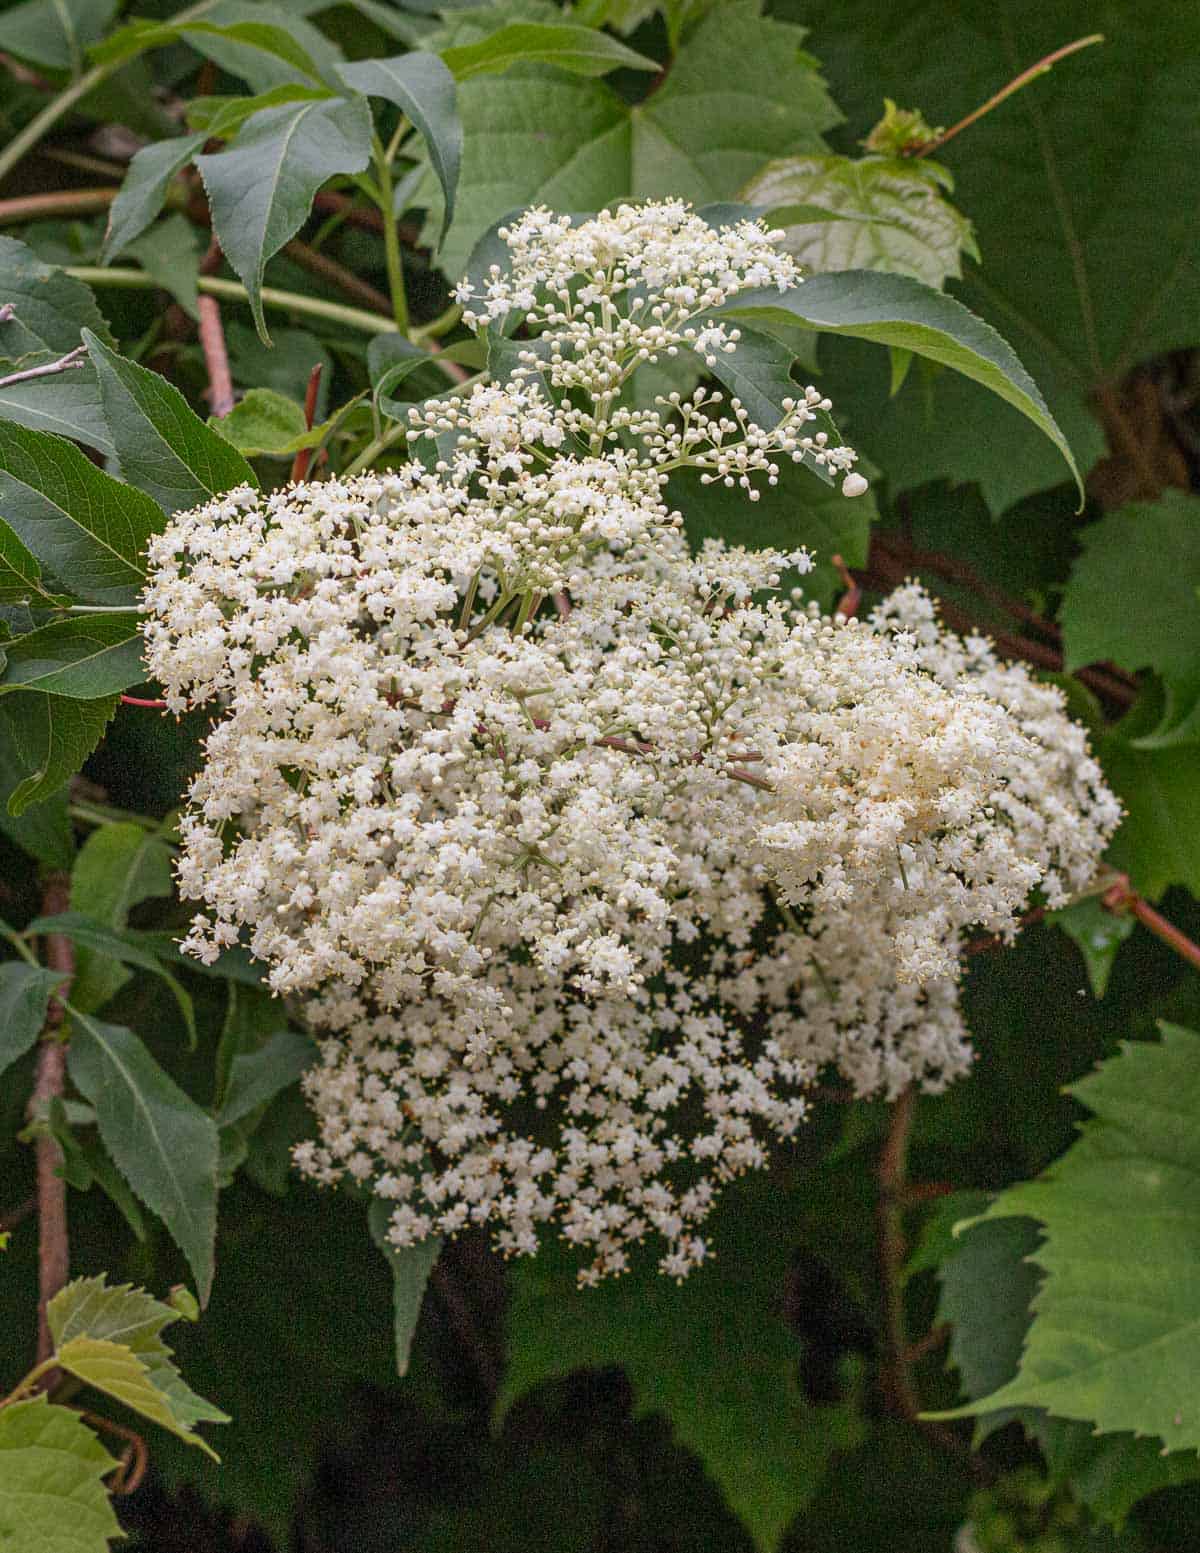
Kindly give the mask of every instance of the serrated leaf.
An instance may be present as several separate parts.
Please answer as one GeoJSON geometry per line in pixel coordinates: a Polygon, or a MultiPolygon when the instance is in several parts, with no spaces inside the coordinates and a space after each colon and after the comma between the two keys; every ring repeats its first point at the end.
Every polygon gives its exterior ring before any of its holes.
{"type": "Polygon", "coordinates": [[[717,314],[754,319],[787,316],[822,332],[848,336],[906,350],[973,379],[1019,411],[1050,439],[1062,455],[1082,492],[1082,486],[1070,447],[1046,405],[1041,392],[1006,341],[994,329],[951,298],[905,276],[849,270],[840,274],[817,276],[782,294],[768,289],[740,294],[717,310],[717,314]]]}
{"type": "Polygon", "coordinates": [[[368,60],[339,66],[337,72],[343,82],[353,90],[392,102],[411,120],[424,138],[431,165],[437,177],[442,193],[444,211],[441,233],[442,238],[452,221],[463,147],[463,130],[458,114],[455,81],[445,63],[434,54],[412,53],[387,59],[368,60]]]}
{"type": "Polygon", "coordinates": [[[35,1044],[44,1026],[50,996],[64,981],[62,974],[18,961],[0,963],[0,1073],[35,1044]]]}
{"type": "MultiPolygon", "coordinates": [[[[32,805],[41,805],[67,783],[99,743],[119,701],[115,695],[87,701],[35,692],[20,692],[0,697],[0,744],[6,744],[10,769],[20,774],[8,794],[7,814],[21,817],[32,805]]],[[[59,861],[48,866],[69,867],[72,848],[68,848],[66,862],[59,861]]]]}
{"type": "Polygon", "coordinates": [[[232,1058],[220,1108],[216,1118],[218,1126],[227,1127],[241,1120],[298,1080],[300,1076],[317,1058],[317,1049],[310,1037],[293,1028],[282,1028],[255,1051],[237,1053],[232,1058]]]}
{"type": "MultiPolygon", "coordinates": [[[[1094,406],[1140,362],[1192,344],[1200,332],[1200,271],[1186,260],[1200,197],[1200,164],[1188,154],[1195,101],[1193,62],[1200,47],[1200,14],[1190,5],[1101,12],[1087,0],[1013,9],[972,0],[950,9],[934,0],[882,10],[874,0],[836,0],[813,12],[813,47],[826,62],[837,99],[855,125],[868,126],[877,116],[881,87],[935,110],[938,121],[953,125],[1029,64],[1070,40],[1103,29],[1106,42],[1064,62],[1000,112],[993,113],[944,150],[955,171],[958,202],[973,220],[986,262],[953,288],[971,308],[1003,331],[1041,389],[1085,473],[1106,449],[1094,406]],[[1172,199],[1160,198],[1164,175],[1171,181],[1172,199]]],[[[958,482],[979,480],[993,514],[1062,480],[1057,462],[1011,411],[989,403],[974,384],[943,374],[922,383],[917,372],[890,406],[882,372],[866,394],[858,358],[840,346],[830,352],[832,398],[853,387],[869,436],[865,448],[899,490],[945,476],[958,482]]]]}
{"type": "Polygon", "coordinates": [[[1087,1421],[1098,1431],[1157,1435],[1170,1450],[1200,1448],[1200,1365],[1194,1335],[1200,1316],[1200,1215],[1196,1190],[1200,1169],[1200,1036],[1179,1027],[1163,1024],[1161,1044],[1126,1044],[1122,1054],[1071,1087],[1071,1093],[1094,1113],[1067,1154],[1038,1179],[1011,1187],[990,1207],[983,1222],[1019,1217],[1036,1219],[1044,1234],[1031,1258],[1044,1272],[1016,1378],[973,1404],[969,1412],[1019,1406],[1040,1407],[1057,1416],[1087,1421]]]}
{"type": "Polygon", "coordinates": [[[105,238],[100,263],[108,264],[147,230],[162,209],[171,181],[189,163],[205,143],[206,134],[195,134],[151,143],[141,148],[131,160],[119,193],[110,207],[105,238]]]}
{"type": "Polygon", "coordinates": [[[128,1347],[107,1340],[79,1335],[58,1346],[55,1356],[58,1365],[84,1383],[105,1393],[214,1459],[220,1460],[207,1441],[179,1422],[162,1394],[154,1384],[146,1367],[128,1347]]]}
{"type": "MultiPolygon", "coordinates": [[[[600,80],[580,79],[548,65],[519,64],[499,78],[481,77],[459,83],[458,103],[465,135],[457,214],[442,248],[442,264],[452,277],[460,275],[477,241],[492,224],[510,212],[540,202],[564,210],[596,210],[622,198],[681,197],[699,205],[730,199],[770,157],[826,150],[821,135],[840,118],[811,59],[799,47],[804,30],[760,14],[754,0],[726,0],[703,19],[684,41],[659,89],[632,108],[600,80]]],[[[451,28],[451,47],[479,41],[482,11],[451,28]]],[[[431,181],[421,192],[434,209],[439,197],[431,181]]]]}
{"type": "Polygon", "coordinates": [[[83,334],[99,377],[105,412],[124,478],[153,498],[168,515],[203,503],[233,487],[258,484],[252,468],[232,446],[212,432],[191,411],[179,391],[160,376],[116,354],[88,329],[83,334]]]}
{"type": "MultiPolygon", "coordinates": [[[[135,823],[115,823],[99,826],[85,841],[72,868],[69,909],[116,929],[125,929],[130,909],[145,899],[170,897],[174,891],[171,871],[172,851],[166,842],[135,823]]],[[[78,946],[71,994],[73,1003],[88,1013],[102,1007],[129,978],[129,973],[113,957],[78,946]]]]}
{"type": "Polygon", "coordinates": [[[392,1205],[382,1199],[373,1198],[369,1209],[368,1218],[371,1237],[389,1264],[393,1281],[393,1321],[396,1373],[403,1378],[408,1372],[413,1340],[426,1286],[442,1247],[441,1237],[431,1236],[413,1246],[397,1247],[388,1238],[388,1228],[393,1210],[392,1205]]]}
{"type": "Polygon", "coordinates": [[[50,69],[80,73],[84,65],[87,48],[104,34],[118,8],[118,0],[25,0],[3,12],[3,42],[5,51],[19,58],[50,69]]]}
{"type": "MultiPolygon", "coordinates": [[[[36,558],[21,541],[7,523],[0,519],[0,604],[37,604],[43,607],[55,597],[47,591],[42,582],[41,569],[36,558]]],[[[5,429],[0,422],[0,433],[5,429]]]]}
{"type": "Polygon", "coordinates": [[[280,457],[289,456],[302,448],[314,446],[323,438],[325,427],[308,428],[304,407],[296,400],[269,388],[251,388],[226,416],[209,419],[209,426],[247,457],[271,456],[280,457]]]}
{"type": "Polygon", "coordinates": [[[51,574],[81,599],[100,604],[134,603],[145,581],[145,548],[150,537],[162,528],[162,515],[153,502],[141,492],[115,480],[96,467],[77,447],[61,438],[0,422],[0,508],[6,522],[51,574]]]}
{"type": "MultiPolygon", "coordinates": [[[[133,19],[91,52],[96,63],[110,65],[183,39],[235,75],[264,90],[298,76],[318,86],[322,81],[320,67],[304,44],[311,41],[315,30],[296,18],[262,4],[239,5],[236,0],[225,0],[224,4],[210,7],[206,17],[175,23],[133,19]]],[[[318,33],[317,53],[328,54],[334,47],[318,33]]]]}
{"type": "Polygon", "coordinates": [[[362,172],[370,160],[372,125],[366,101],[357,99],[294,103],[264,110],[247,120],[233,145],[221,154],[195,158],[208,195],[215,229],[225,255],[246,286],[252,311],[261,339],[269,341],[260,297],[266,262],[294,235],[309,214],[314,196],[326,180],[335,175],[362,172]]]}
{"type": "Polygon", "coordinates": [[[206,138],[230,139],[251,116],[264,109],[295,102],[326,100],[337,94],[325,88],[286,83],[251,96],[217,96],[196,98],[186,106],[186,119],[189,127],[203,132],[206,138]]]}
{"type": "Polygon", "coordinates": [[[156,1063],[143,1043],[128,1028],[106,1024],[83,1012],[71,1009],[73,1034],[67,1057],[71,1080],[95,1108],[101,1138],[136,1195],[161,1219],[187,1259],[195,1277],[201,1304],[207,1303],[213,1276],[213,1250],[216,1222],[218,1136],[214,1120],[194,1103],[156,1063]]]}
{"type": "Polygon", "coordinates": [[[485,73],[502,73],[518,63],[548,64],[573,73],[588,76],[601,76],[620,68],[656,72],[659,64],[597,29],[570,23],[548,24],[514,22],[502,27],[475,43],[444,49],[442,59],[458,80],[485,73]]]}
{"type": "Polygon", "coordinates": [[[33,934],[53,933],[62,935],[82,947],[147,971],[164,981],[171,991],[179,1008],[191,1043],[195,1041],[195,1017],[191,997],[183,986],[163,965],[160,959],[132,934],[75,911],[40,917],[28,925],[26,932],[33,934]]]}
{"type": "Polygon", "coordinates": [[[960,278],[962,253],[978,258],[970,222],[946,197],[953,183],[948,174],[931,162],[868,155],[858,160],[836,156],[809,156],[775,160],[747,184],[742,193],[749,202],[766,208],[771,224],[784,227],[783,247],[811,272],[869,270],[906,275],[940,290],[947,277],[960,278]]]}
{"type": "Polygon", "coordinates": [[[779,1299],[792,1248],[788,1228],[796,1222],[797,1194],[760,1176],[732,1183],[710,1221],[714,1260],[693,1272],[681,1286],[661,1274],[650,1256],[636,1252],[632,1271],[586,1291],[575,1288],[576,1256],[553,1243],[515,1265],[508,1316],[508,1362],[496,1405],[502,1414],[531,1386],[574,1369],[622,1365],[633,1388],[635,1411],[665,1413],[682,1445],[697,1453],[761,1549],[775,1548],[789,1520],[818,1486],[834,1450],[858,1442],[851,1407],[807,1405],[790,1380],[799,1355],[799,1343],[779,1317],[779,1299]]]}
{"type": "Polygon", "coordinates": [[[111,1540],[123,1535],[102,1480],[118,1466],[75,1410],[50,1404],[44,1395],[0,1409],[0,1526],[11,1551],[39,1549],[49,1553],[107,1553],[111,1540]]]}
{"type": "Polygon", "coordinates": [[[6,645],[6,665],[0,673],[0,692],[16,689],[42,691],[57,697],[94,700],[143,682],[147,674],[142,664],[139,612],[131,610],[110,614],[82,615],[56,620],[6,645]]]}

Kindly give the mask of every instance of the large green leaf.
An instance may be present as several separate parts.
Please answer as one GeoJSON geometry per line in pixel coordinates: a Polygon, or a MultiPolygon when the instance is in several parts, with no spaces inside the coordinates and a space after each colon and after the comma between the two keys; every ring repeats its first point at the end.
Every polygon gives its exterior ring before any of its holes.
{"type": "MultiPolygon", "coordinates": [[[[90,328],[107,342],[112,337],[88,286],[39,259],[25,243],[0,234],[0,296],[14,307],[13,317],[0,323],[0,362],[9,363],[0,369],[0,378],[15,370],[41,364],[64,355],[79,345],[83,328],[90,328]]],[[[0,388],[0,420],[10,420],[34,429],[81,440],[109,455],[114,449],[105,424],[95,372],[89,366],[0,388]]]]}
{"type": "Polygon", "coordinates": [[[101,921],[75,911],[40,917],[29,924],[25,931],[38,934],[51,933],[60,934],[80,946],[101,955],[135,966],[156,976],[169,987],[181,1013],[189,1038],[195,1040],[195,1019],[191,997],[179,981],[166,969],[161,960],[134,935],[101,921]]]}
{"type": "Polygon", "coordinates": [[[388,1238],[388,1228],[394,1207],[384,1199],[373,1198],[368,1215],[371,1237],[388,1263],[393,1278],[393,1321],[396,1373],[403,1378],[408,1372],[414,1336],[428,1280],[442,1248],[441,1237],[431,1236],[413,1246],[398,1249],[388,1238]]]}
{"type": "Polygon", "coordinates": [[[20,961],[11,961],[0,964],[0,1073],[34,1045],[44,1025],[50,996],[64,982],[62,974],[20,961]]]}
{"type": "Polygon", "coordinates": [[[151,143],[141,148],[131,160],[119,193],[110,207],[101,263],[107,264],[146,231],[162,209],[172,179],[189,163],[206,142],[206,134],[193,134],[151,143]]]}
{"type": "MultiPolygon", "coordinates": [[[[218,1126],[224,1127],[240,1121],[296,1081],[317,1057],[317,1049],[308,1035],[291,1028],[278,1029],[263,1045],[251,1051],[239,1052],[232,1057],[217,1117],[218,1126]]],[[[281,1017],[278,1007],[271,999],[273,1018],[277,1020],[281,1017]]]]}
{"type": "Polygon", "coordinates": [[[143,681],[146,676],[141,660],[140,617],[135,609],[108,614],[78,615],[56,620],[7,644],[5,668],[0,673],[0,691],[27,689],[88,701],[111,695],[143,681]]]}
{"type": "Polygon", "coordinates": [[[1200,1035],[1164,1024],[1161,1043],[1133,1044],[1071,1089],[1094,1114],[1068,1153],[1038,1179],[1010,1187],[989,1209],[984,1222],[1016,1216],[1037,1219],[1045,1237],[1031,1256],[1045,1273],[1016,1377],[970,1407],[972,1412],[1018,1406],[1041,1407],[1056,1416],[1087,1421],[1098,1431],[1157,1435],[1169,1449],[1200,1449],[1200,1353],[1194,1337],[1200,1318],[1200,1035]]]}
{"type": "Polygon", "coordinates": [[[157,1064],[142,1041],[127,1028],[104,1023],[90,1015],[72,1009],[72,1038],[67,1059],[72,1081],[95,1108],[101,1138],[135,1193],[163,1222],[186,1257],[194,1275],[201,1303],[207,1302],[213,1279],[213,1248],[216,1224],[218,1136],[214,1120],[191,1100],[157,1064]]]}
{"type": "Polygon", "coordinates": [[[332,175],[363,172],[370,160],[372,125],[366,100],[358,98],[298,102],[264,110],[247,120],[233,145],[221,154],[196,157],[196,165],[205,183],[216,231],[227,259],[245,284],[259,335],[268,341],[260,294],[266,263],[296,232],[309,215],[314,195],[332,175]]]}
{"type": "MultiPolygon", "coordinates": [[[[44,605],[53,600],[54,596],[43,583],[40,567],[36,558],[6,523],[0,518],[0,604],[44,605]]],[[[0,422],[0,433],[4,426],[0,422]]]]}
{"type": "Polygon", "coordinates": [[[826,333],[851,336],[920,356],[976,381],[1016,409],[1044,433],[1060,451],[1077,483],[1080,479],[1071,450],[1037,386],[1008,343],[994,329],[955,300],[906,276],[862,271],[817,276],[782,294],[768,289],[738,294],[717,313],[768,321],[774,318],[800,323],[826,333]]]}
{"type": "Polygon", "coordinates": [[[605,75],[617,69],[630,69],[656,72],[659,68],[657,61],[638,53],[609,35],[594,28],[564,21],[559,23],[514,22],[500,28],[477,42],[445,49],[441,57],[457,79],[488,73],[501,73],[520,63],[548,64],[573,73],[588,76],[605,75]]]}
{"type": "Polygon", "coordinates": [[[148,539],[162,527],[162,514],[148,496],[105,475],[70,442],[0,421],[0,510],[4,519],[54,577],[80,598],[101,604],[133,603],[145,580],[144,553],[148,539]]]}
{"type": "Polygon", "coordinates": [[[665,1412],[680,1442],[696,1452],[762,1548],[774,1548],[788,1522],[818,1486],[831,1453],[853,1441],[853,1427],[846,1408],[807,1405],[793,1382],[800,1347],[779,1316],[779,1299],[791,1252],[790,1228],[796,1223],[796,1195],[765,1178],[749,1178],[730,1185],[706,1236],[716,1255],[679,1286],[660,1274],[649,1250],[636,1253],[633,1271],[587,1291],[575,1287],[578,1256],[551,1243],[517,1265],[508,1317],[509,1354],[498,1405],[504,1411],[530,1386],[573,1369],[622,1365],[632,1385],[638,1412],[665,1412]]]}
{"type": "Polygon", "coordinates": [[[74,1409],[50,1404],[44,1394],[34,1400],[14,1403],[0,1410],[0,1534],[11,1553],[33,1553],[107,1553],[113,1539],[123,1535],[102,1480],[118,1466],[74,1409]]]}
{"type": "Polygon", "coordinates": [[[87,329],[83,335],[100,379],[105,414],[125,479],[149,495],[169,514],[200,504],[234,487],[258,484],[252,469],[242,456],[194,415],[177,389],[159,375],[119,356],[87,329]]]}
{"type": "MultiPolygon", "coordinates": [[[[813,46],[858,137],[877,119],[882,92],[952,125],[1037,59],[1073,39],[1102,30],[1106,41],[1061,64],[939,152],[955,173],[958,201],[974,222],[985,263],[961,284],[961,298],[1008,337],[1043,392],[1086,473],[1105,445],[1093,408],[1138,362],[1194,342],[1200,331],[1200,270],[1190,260],[1194,211],[1200,204],[1200,161],[1193,155],[1195,88],[1193,62],[1200,50],[1200,13],[1190,5],[1148,6],[1116,0],[1099,9],[1091,0],[964,0],[950,9],[936,0],[883,9],[876,0],[833,0],[815,10],[800,0],[781,0],[781,9],[811,23],[813,46]]],[[[873,425],[868,450],[898,488],[940,477],[979,480],[993,512],[1061,480],[1061,469],[1018,418],[955,377],[914,373],[897,399],[889,404],[886,373],[839,347],[828,354],[838,365],[830,390],[852,382],[873,425]]]]}
{"type": "Polygon", "coordinates": [[[430,162],[441,188],[444,209],[442,236],[452,221],[462,155],[463,131],[458,115],[454,78],[444,62],[435,55],[417,52],[385,59],[373,59],[340,66],[337,73],[350,89],[393,102],[413,123],[424,138],[430,162]]]}
{"type": "Polygon", "coordinates": [[[909,276],[939,289],[948,277],[960,278],[962,253],[978,258],[970,222],[946,197],[954,184],[946,171],[930,162],[870,156],[859,159],[816,155],[780,159],[769,164],[743,188],[743,199],[767,209],[770,223],[785,230],[782,246],[810,271],[873,270],[909,276]]]}
{"type": "MultiPolygon", "coordinates": [[[[632,108],[600,80],[581,80],[551,66],[519,65],[500,78],[483,77],[459,83],[458,102],[466,137],[457,213],[443,247],[442,264],[454,277],[461,272],[476,242],[493,223],[517,208],[540,202],[565,210],[593,210],[624,197],[683,197],[699,205],[731,198],[770,157],[825,150],[822,133],[840,118],[810,57],[800,49],[804,30],[759,15],[755,0],[731,0],[715,8],[686,39],[660,87],[632,108]]],[[[450,32],[451,45],[474,43],[482,31],[477,12],[450,32]]],[[[422,193],[435,206],[438,194],[431,180],[422,193]]]]}
{"type": "MultiPolygon", "coordinates": [[[[111,695],[88,701],[34,691],[22,691],[0,697],[0,728],[7,757],[3,764],[12,768],[16,778],[7,799],[8,814],[19,817],[32,805],[39,805],[56,793],[79,768],[98,744],[118,705],[118,696],[111,695]]],[[[64,866],[60,861],[49,866],[64,866]]]]}
{"type": "Polygon", "coordinates": [[[117,12],[118,0],[24,0],[3,13],[3,42],[5,51],[19,58],[50,69],[80,73],[85,62],[87,48],[101,37],[117,12]]]}

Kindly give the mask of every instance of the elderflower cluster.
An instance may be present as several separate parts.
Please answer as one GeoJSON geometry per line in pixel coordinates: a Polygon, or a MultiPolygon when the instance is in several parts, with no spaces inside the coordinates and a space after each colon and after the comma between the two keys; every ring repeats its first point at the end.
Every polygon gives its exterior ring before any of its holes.
{"type": "Polygon", "coordinates": [[[831,1065],[862,1095],[944,1087],[971,1062],[957,995],[959,941],[968,928],[1010,934],[1033,891],[1053,904],[1085,884],[1118,812],[1058,694],[995,659],[986,643],[945,636],[919,588],[900,589],[868,622],[832,620],[778,593],[782,571],[810,567],[807,553],[750,552],[711,540],[693,554],[670,503],[672,470],[687,466],[751,495],[790,456],[842,477],[854,454],[804,431],[829,405],[808,389],[767,429],[710,390],[635,410],[617,401],[631,367],[662,349],[738,347],[694,320],[746,286],[793,284],[791,266],[754,222],[716,231],[671,202],[609,212],[580,225],[532,211],[507,234],[514,265],[488,282],[480,319],[520,309],[536,338],[508,382],[480,383],[414,412],[410,445],[435,451],[392,472],[258,493],[244,488],[175,518],[151,544],[145,630],[148,663],[172,707],[221,704],[181,825],[180,890],[202,905],[184,946],[205,961],[241,940],[321,1040],[321,1060],[303,1081],[320,1133],[296,1158],[317,1181],[351,1177],[394,1206],[390,1233],[397,1246],[487,1223],[505,1252],[532,1253],[547,1223],[580,1248],[588,1281],[624,1269],[632,1243],[657,1236],[663,1270],[680,1277],[706,1256],[703,1223],[717,1192],[802,1124],[816,1077],[831,1065]]]}

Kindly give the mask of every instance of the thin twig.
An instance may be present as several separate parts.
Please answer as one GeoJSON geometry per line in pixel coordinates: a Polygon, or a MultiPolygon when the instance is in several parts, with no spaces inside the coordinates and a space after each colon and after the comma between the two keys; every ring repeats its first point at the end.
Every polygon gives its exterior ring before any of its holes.
{"type": "MultiPolygon", "coordinates": [[[[0,388],[6,388],[22,382],[52,375],[82,367],[86,364],[82,358],[86,355],[87,349],[86,345],[81,344],[57,360],[43,365],[18,371],[0,378],[0,388]]],[[[0,322],[11,320],[14,314],[11,310],[5,318],[0,318],[0,322]]]]}
{"type": "Polygon", "coordinates": [[[130,696],[122,693],[119,700],[123,704],[145,709],[162,710],[167,710],[167,701],[160,699],[149,699],[130,696]]]}
{"type": "Polygon", "coordinates": [[[1159,913],[1132,888],[1127,875],[1121,875],[1101,898],[1102,908],[1114,915],[1131,914],[1157,937],[1193,966],[1200,970],[1200,947],[1159,913]]]}
{"type": "MultiPolygon", "coordinates": [[[[58,994],[49,1001],[29,1110],[30,1119],[43,1123],[35,1144],[39,1246],[38,1362],[45,1362],[55,1349],[46,1314],[48,1302],[66,1285],[69,1271],[69,1249],[66,1198],[66,1182],[61,1172],[64,1163],[61,1149],[46,1124],[46,1113],[52,1101],[63,1096],[66,1076],[66,1046],[59,1033],[66,1007],[58,994]]],[[[47,965],[69,982],[75,970],[74,951],[70,940],[58,933],[46,936],[44,953],[47,965]]],[[[70,895],[69,875],[55,872],[47,877],[42,899],[42,915],[57,916],[68,910],[70,895]]]]}
{"type": "Polygon", "coordinates": [[[199,320],[199,334],[209,381],[207,395],[212,414],[219,419],[227,416],[234,407],[234,390],[219,305],[215,298],[206,295],[198,298],[199,320]]]}
{"type": "Polygon", "coordinates": [[[104,1416],[83,1410],[80,1415],[83,1420],[94,1428],[110,1433],[126,1442],[126,1448],[108,1482],[109,1491],[116,1496],[130,1495],[140,1486],[148,1466],[148,1453],[144,1439],[135,1431],[104,1416]]]}
{"type": "Polygon", "coordinates": [[[58,215],[69,216],[91,213],[108,208],[116,197],[119,189],[96,188],[29,195],[0,200],[0,225],[18,225],[58,215]]]}

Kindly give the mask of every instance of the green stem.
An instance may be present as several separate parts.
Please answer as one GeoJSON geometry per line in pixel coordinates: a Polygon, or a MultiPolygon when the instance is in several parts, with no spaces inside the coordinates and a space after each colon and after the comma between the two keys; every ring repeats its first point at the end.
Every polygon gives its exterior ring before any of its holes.
{"type": "MultiPolygon", "coordinates": [[[[37,145],[40,140],[84,98],[128,62],[127,57],[117,61],[94,66],[62,91],[0,152],[0,182],[5,178],[25,155],[37,145]]],[[[216,0],[201,0],[198,4],[172,18],[173,25],[181,25],[210,9],[216,0]]]]}
{"type": "MultiPolygon", "coordinates": [[[[272,288],[263,288],[261,295],[264,305],[313,316],[371,335],[389,332],[389,320],[378,314],[318,298],[272,288]]],[[[108,287],[147,290],[159,289],[157,281],[144,271],[122,266],[105,267],[74,266],[65,268],[64,272],[96,288],[108,287]]],[[[246,303],[249,299],[245,287],[235,281],[201,275],[197,284],[202,292],[227,300],[246,303]]]]}
{"type": "Polygon", "coordinates": [[[393,185],[389,156],[377,134],[374,138],[374,154],[379,196],[378,202],[382,217],[387,271],[394,315],[398,329],[407,335],[409,320],[399,234],[393,208],[393,185]]]}
{"type": "Polygon", "coordinates": [[[126,605],[99,606],[95,605],[68,605],[59,607],[62,613],[71,614],[126,614],[136,610],[136,606],[126,605]]]}
{"type": "Polygon", "coordinates": [[[111,824],[133,824],[155,835],[163,830],[163,823],[150,817],[115,807],[81,801],[70,803],[68,810],[69,816],[81,823],[99,826],[111,824]]]}

